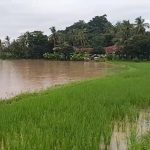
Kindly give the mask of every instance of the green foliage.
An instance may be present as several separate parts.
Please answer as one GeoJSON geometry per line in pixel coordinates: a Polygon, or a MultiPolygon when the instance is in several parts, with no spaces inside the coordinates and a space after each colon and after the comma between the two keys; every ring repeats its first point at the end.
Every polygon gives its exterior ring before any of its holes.
{"type": "Polygon", "coordinates": [[[100,46],[96,46],[98,47],[94,47],[94,49],[93,53],[96,54],[105,54],[105,52],[104,47],[100,46]]]}
{"type": "Polygon", "coordinates": [[[104,15],[102,16],[97,16],[95,17],[88,23],[90,31],[97,34],[104,33],[106,33],[108,29],[109,28],[113,25],[109,22],[108,23],[107,16],[108,15],[104,15]]]}
{"type": "Polygon", "coordinates": [[[95,50],[95,52],[102,53],[103,55],[103,52],[101,48],[106,46],[110,46],[108,45],[112,42],[109,41],[107,36],[106,35],[108,34],[106,34],[108,30],[112,25],[107,19],[107,16],[105,15],[101,16],[97,16],[91,20],[88,24],[89,28],[88,29],[88,34],[89,42],[92,48],[93,47],[95,50]]]}
{"type": "Polygon", "coordinates": [[[84,61],[84,55],[80,53],[76,53],[72,55],[71,60],[76,61],[84,61]]]}
{"type": "Polygon", "coordinates": [[[40,31],[33,31],[35,32],[27,33],[27,35],[25,37],[26,43],[25,43],[29,50],[30,49],[30,51],[29,51],[31,56],[31,58],[42,58],[42,57],[44,53],[49,51],[49,46],[48,37],[46,35],[42,35],[44,34],[40,31]]]}
{"type": "Polygon", "coordinates": [[[150,37],[148,37],[144,35],[137,35],[132,38],[133,39],[128,40],[126,44],[123,49],[123,53],[126,55],[127,59],[137,59],[141,60],[145,59],[149,60],[150,56],[150,37]]]}
{"type": "MultiPolygon", "coordinates": [[[[15,40],[11,42],[10,37],[6,37],[4,42],[0,40],[0,51],[8,52],[15,58],[43,58],[43,54],[47,53],[51,53],[53,56],[53,53],[58,52],[62,60],[70,60],[70,58],[75,49],[82,48],[94,48],[93,54],[105,54],[105,47],[116,45],[120,47],[119,54],[119,58],[124,59],[128,59],[132,60],[136,58],[140,60],[145,60],[145,59],[149,60],[150,55],[149,50],[149,45],[150,33],[146,29],[150,27],[150,25],[141,17],[136,18],[134,23],[132,23],[128,20],[124,20],[113,25],[109,22],[106,15],[101,16],[97,16],[93,18],[88,22],[81,20],[68,27],[64,30],[57,30],[54,26],[50,28],[51,34],[50,36],[44,35],[42,31],[27,32],[19,37],[15,40]]],[[[110,54],[111,56],[111,51],[110,54]]]]}
{"type": "Polygon", "coordinates": [[[18,57],[10,52],[0,52],[0,59],[11,59],[16,58],[18,57]]]}
{"type": "Polygon", "coordinates": [[[71,46],[66,42],[63,43],[58,46],[60,47],[56,47],[53,49],[55,53],[58,53],[62,56],[63,55],[64,60],[70,60],[71,55],[74,51],[73,47],[71,46]]]}
{"type": "Polygon", "coordinates": [[[10,44],[10,41],[8,37],[6,39],[5,46],[1,51],[4,56],[5,54],[5,58],[9,57],[14,58],[42,58],[44,53],[49,52],[50,52],[52,48],[51,44],[48,40],[48,37],[45,35],[40,31],[36,31],[32,32],[27,32],[19,37],[18,39],[13,41],[10,44]],[[10,55],[12,56],[9,56],[10,55]]]}
{"type": "Polygon", "coordinates": [[[64,60],[64,57],[62,53],[61,55],[58,53],[46,53],[42,56],[46,59],[51,60],[64,60]]]}
{"type": "Polygon", "coordinates": [[[127,41],[128,40],[133,36],[135,31],[133,23],[132,25],[128,19],[128,21],[124,20],[123,22],[119,22],[114,26],[112,30],[113,30],[114,40],[115,43],[120,45],[124,45],[127,41]]]}
{"type": "Polygon", "coordinates": [[[147,135],[145,135],[139,139],[135,138],[134,138],[131,140],[135,142],[132,142],[130,146],[130,150],[149,150],[150,148],[150,133],[147,133],[147,135]]]}
{"type": "Polygon", "coordinates": [[[115,54],[108,54],[107,56],[107,60],[109,60],[112,61],[110,60],[116,61],[120,60],[119,56],[115,54]]]}
{"type": "Polygon", "coordinates": [[[141,35],[145,34],[146,28],[150,28],[150,25],[147,23],[145,23],[145,18],[144,20],[141,16],[135,19],[136,26],[135,30],[137,35],[138,34],[142,34],[141,35]]]}
{"type": "Polygon", "coordinates": [[[81,53],[75,53],[71,56],[71,60],[74,61],[84,61],[85,59],[85,55],[81,53]]]}

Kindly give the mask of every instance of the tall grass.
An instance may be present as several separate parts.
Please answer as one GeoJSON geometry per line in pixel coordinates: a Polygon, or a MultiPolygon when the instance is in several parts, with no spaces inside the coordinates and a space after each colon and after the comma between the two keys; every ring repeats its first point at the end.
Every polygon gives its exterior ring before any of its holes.
{"type": "Polygon", "coordinates": [[[138,108],[146,108],[150,106],[150,63],[125,63],[124,65],[129,66],[127,70],[121,73],[103,78],[104,79],[97,79],[69,85],[54,89],[52,89],[36,94],[23,95],[13,99],[12,101],[4,102],[0,102],[0,149],[21,150],[98,150],[100,146],[100,142],[103,136],[104,143],[109,144],[112,132],[113,132],[113,125],[115,121],[123,121],[127,115],[130,120],[134,121],[138,114],[138,108]]]}

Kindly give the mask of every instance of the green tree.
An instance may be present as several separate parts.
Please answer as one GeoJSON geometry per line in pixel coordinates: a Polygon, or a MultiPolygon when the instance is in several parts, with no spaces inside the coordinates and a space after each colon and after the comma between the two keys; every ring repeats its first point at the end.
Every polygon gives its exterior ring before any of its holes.
{"type": "Polygon", "coordinates": [[[5,41],[5,46],[7,49],[10,45],[10,37],[8,36],[6,36],[5,41]]]}
{"type": "Polygon", "coordinates": [[[84,46],[88,45],[88,35],[87,37],[88,30],[87,32],[88,27],[87,23],[86,23],[82,20],[79,21],[75,23],[71,26],[66,28],[67,29],[63,32],[66,34],[66,40],[71,46],[78,47],[86,47],[84,46]]]}
{"type": "Polygon", "coordinates": [[[34,58],[42,58],[44,53],[49,52],[51,52],[52,48],[52,46],[51,46],[49,41],[48,40],[48,36],[43,34],[43,32],[39,31],[36,31],[32,32],[27,32],[23,35],[19,37],[17,41],[19,42],[21,47],[22,47],[22,50],[24,50],[27,56],[27,57],[34,58]]]}
{"type": "Polygon", "coordinates": [[[132,25],[128,19],[128,21],[124,20],[123,22],[118,22],[113,28],[113,33],[112,31],[114,38],[114,43],[119,45],[123,45],[121,46],[125,45],[128,39],[132,38],[132,37],[134,34],[134,28],[133,23],[132,25]]]}
{"type": "Polygon", "coordinates": [[[71,55],[74,51],[73,47],[71,46],[66,42],[63,43],[58,46],[60,47],[56,47],[54,50],[56,54],[57,53],[62,57],[61,60],[70,60],[70,57],[71,55]]]}
{"type": "Polygon", "coordinates": [[[144,20],[141,16],[135,19],[135,26],[136,34],[145,34],[146,28],[150,28],[150,27],[149,23],[145,23],[145,18],[144,20]]]}
{"type": "Polygon", "coordinates": [[[94,17],[88,24],[89,25],[89,29],[90,31],[88,32],[92,32],[97,34],[106,33],[108,29],[109,28],[113,25],[107,20],[107,15],[105,14],[106,15],[98,16],[94,17]]]}
{"type": "Polygon", "coordinates": [[[112,25],[107,19],[107,15],[101,15],[103,16],[98,16],[94,17],[91,21],[88,22],[88,38],[90,46],[91,47],[95,49],[95,53],[104,53],[104,51],[103,47],[107,46],[112,43],[111,42],[109,38],[112,38],[111,35],[108,35],[108,31],[112,26],[112,25]]]}
{"type": "Polygon", "coordinates": [[[84,48],[82,47],[84,47],[88,46],[88,42],[87,31],[86,29],[74,29],[73,32],[74,40],[73,38],[74,42],[75,40],[76,46],[84,48]]]}
{"type": "Polygon", "coordinates": [[[52,34],[50,37],[51,40],[52,38],[53,42],[55,48],[57,45],[57,32],[55,27],[54,26],[50,28],[50,30],[52,34]]]}
{"type": "Polygon", "coordinates": [[[123,54],[128,58],[133,59],[138,58],[140,60],[145,59],[149,60],[150,56],[150,35],[149,37],[145,35],[136,35],[134,36],[133,37],[133,38],[128,40],[127,43],[123,49],[123,54]]]}
{"type": "Polygon", "coordinates": [[[1,39],[0,42],[0,50],[1,52],[4,48],[4,45],[1,39]]]}

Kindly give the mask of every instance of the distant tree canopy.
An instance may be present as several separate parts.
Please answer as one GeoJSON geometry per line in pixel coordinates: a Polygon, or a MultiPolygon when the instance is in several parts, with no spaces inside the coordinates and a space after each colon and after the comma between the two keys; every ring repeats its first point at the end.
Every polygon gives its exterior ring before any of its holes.
{"type": "Polygon", "coordinates": [[[133,38],[129,39],[124,47],[123,52],[122,52],[126,58],[127,59],[132,59],[136,58],[140,60],[145,59],[149,60],[150,56],[150,37],[148,37],[145,35],[137,35],[133,36],[133,38]]]}
{"type": "Polygon", "coordinates": [[[150,59],[150,33],[147,29],[150,27],[148,23],[141,17],[136,18],[134,23],[132,23],[128,20],[124,20],[113,25],[112,23],[108,21],[106,14],[101,16],[97,16],[93,18],[87,23],[83,20],[81,20],[68,27],[64,30],[56,30],[55,26],[50,27],[51,35],[47,36],[41,31],[27,32],[22,35],[13,41],[7,36],[4,41],[0,40],[0,53],[3,56],[15,58],[43,58],[43,55],[48,53],[52,54],[56,53],[59,55],[63,56],[64,60],[69,60],[71,54],[76,52],[75,49],[88,49],[90,48],[94,50],[90,53],[99,54],[105,54],[105,47],[107,47],[115,45],[120,47],[119,58],[130,59],[138,58],[139,59],[150,59]]]}
{"type": "Polygon", "coordinates": [[[12,53],[13,56],[11,57],[20,58],[42,58],[44,53],[48,52],[52,52],[53,47],[53,43],[50,42],[48,36],[43,34],[43,32],[39,31],[36,31],[32,32],[27,32],[19,37],[15,40],[13,40],[9,45],[9,41],[7,37],[5,44],[6,43],[8,43],[4,45],[6,46],[2,48],[1,51],[6,52],[12,53]]]}

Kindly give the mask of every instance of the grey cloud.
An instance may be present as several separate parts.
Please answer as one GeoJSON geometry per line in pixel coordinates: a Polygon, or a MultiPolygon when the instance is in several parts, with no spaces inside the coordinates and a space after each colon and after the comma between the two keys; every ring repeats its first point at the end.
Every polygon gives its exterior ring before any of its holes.
{"type": "Polygon", "coordinates": [[[58,29],[62,29],[76,21],[83,19],[87,21],[96,15],[100,15],[107,14],[110,21],[114,23],[120,20],[127,19],[133,20],[139,16],[143,16],[146,20],[150,20],[149,16],[150,12],[149,5],[150,7],[150,0],[128,0],[124,1],[120,0],[0,0],[0,19],[1,17],[0,26],[0,38],[4,38],[6,35],[10,35],[13,38],[15,38],[25,31],[41,30],[48,34],[49,34],[49,27],[55,25],[58,29]]]}

